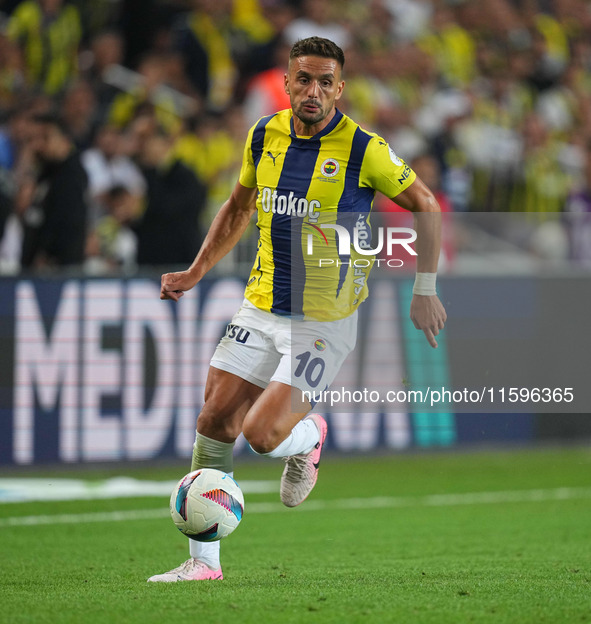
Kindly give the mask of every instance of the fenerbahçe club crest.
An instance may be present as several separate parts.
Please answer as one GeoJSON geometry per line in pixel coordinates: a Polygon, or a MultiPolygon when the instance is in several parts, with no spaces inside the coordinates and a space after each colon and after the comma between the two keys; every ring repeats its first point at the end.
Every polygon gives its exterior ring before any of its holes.
{"type": "Polygon", "coordinates": [[[338,161],[332,158],[324,160],[320,168],[322,175],[326,177],[333,177],[338,174],[340,167],[338,161]]]}
{"type": "Polygon", "coordinates": [[[314,347],[315,345],[316,350],[320,351],[324,351],[327,345],[325,340],[321,338],[319,338],[315,340],[314,347]]]}

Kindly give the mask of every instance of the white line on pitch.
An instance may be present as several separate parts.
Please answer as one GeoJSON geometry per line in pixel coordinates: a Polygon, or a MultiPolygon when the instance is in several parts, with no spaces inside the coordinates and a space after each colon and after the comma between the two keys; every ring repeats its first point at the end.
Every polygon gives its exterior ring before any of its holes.
{"type": "MultiPolygon", "coordinates": [[[[389,497],[353,498],[330,500],[309,500],[295,511],[320,511],[329,509],[348,510],[357,510],[383,508],[435,507],[509,503],[560,501],[591,498],[591,488],[575,487],[564,487],[551,489],[541,489],[430,495],[418,497],[389,497]]],[[[141,510],[126,510],[110,512],[97,512],[73,514],[45,515],[0,518],[0,528],[19,526],[29,526],[99,522],[112,522],[166,518],[169,514],[167,507],[141,510]]],[[[289,511],[282,504],[274,502],[253,502],[246,504],[246,514],[285,512],[289,511]]]]}
{"type": "MultiPolygon", "coordinates": [[[[17,503],[37,501],[76,500],[85,500],[142,497],[169,497],[178,480],[174,481],[149,481],[126,477],[115,477],[104,480],[90,480],[59,478],[18,478],[0,479],[0,503],[17,503]]],[[[272,493],[277,491],[279,487],[278,481],[248,480],[239,482],[244,494],[272,493]]]]}

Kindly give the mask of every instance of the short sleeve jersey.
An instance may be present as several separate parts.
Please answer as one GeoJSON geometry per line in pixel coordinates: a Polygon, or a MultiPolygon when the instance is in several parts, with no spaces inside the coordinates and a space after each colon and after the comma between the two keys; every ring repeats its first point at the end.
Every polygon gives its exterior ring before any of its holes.
{"type": "Polygon", "coordinates": [[[357,240],[371,238],[370,215],[376,190],[392,199],[413,183],[416,175],[392,150],[384,139],[365,130],[338,110],[328,125],[313,137],[300,137],[295,134],[291,109],[260,119],[248,133],[239,181],[244,187],[257,188],[257,223],[259,234],[257,254],[245,291],[246,298],[258,308],[278,314],[307,319],[336,320],[350,315],[368,295],[367,280],[373,263],[355,249],[353,232],[357,229],[357,240]]]}

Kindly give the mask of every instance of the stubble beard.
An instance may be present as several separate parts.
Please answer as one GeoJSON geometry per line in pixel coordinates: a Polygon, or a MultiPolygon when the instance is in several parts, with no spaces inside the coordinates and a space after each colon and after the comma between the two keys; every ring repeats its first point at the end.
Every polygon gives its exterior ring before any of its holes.
{"type": "Polygon", "coordinates": [[[299,120],[307,126],[312,126],[321,122],[326,118],[327,113],[321,106],[317,113],[315,114],[306,113],[303,109],[305,103],[301,103],[297,111],[293,111],[299,120]]]}

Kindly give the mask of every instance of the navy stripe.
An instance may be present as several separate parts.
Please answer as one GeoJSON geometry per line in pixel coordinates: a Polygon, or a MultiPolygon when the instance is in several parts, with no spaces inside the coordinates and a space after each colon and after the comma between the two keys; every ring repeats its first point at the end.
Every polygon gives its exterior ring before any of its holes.
{"type": "Polygon", "coordinates": [[[257,168],[263,153],[264,143],[266,131],[266,126],[275,115],[270,115],[260,119],[253,132],[251,144],[251,151],[255,169],[257,168]]]}
{"type": "MultiPolygon", "coordinates": [[[[353,239],[353,230],[360,213],[364,213],[368,216],[375,193],[374,189],[366,188],[359,188],[359,181],[361,168],[367,147],[372,137],[359,127],[354,134],[345,177],[344,188],[337,209],[337,224],[345,226],[351,235],[351,243],[353,239]]],[[[340,267],[339,278],[336,294],[338,298],[349,268],[348,263],[350,256],[340,258],[343,262],[340,267]]]]}
{"type": "MultiPolygon", "coordinates": [[[[301,242],[303,219],[284,214],[280,215],[276,213],[272,216],[271,231],[273,250],[274,275],[273,282],[273,300],[271,312],[284,315],[299,316],[303,315],[303,300],[306,275],[301,242]]],[[[308,192],[321,144],[320,140],[314,137],[310,139],[293,138],[287,150],[277,188],[276,208],[281,195],[287,200],[292,192],[295,198],[305,198],[308,192]]]]}

